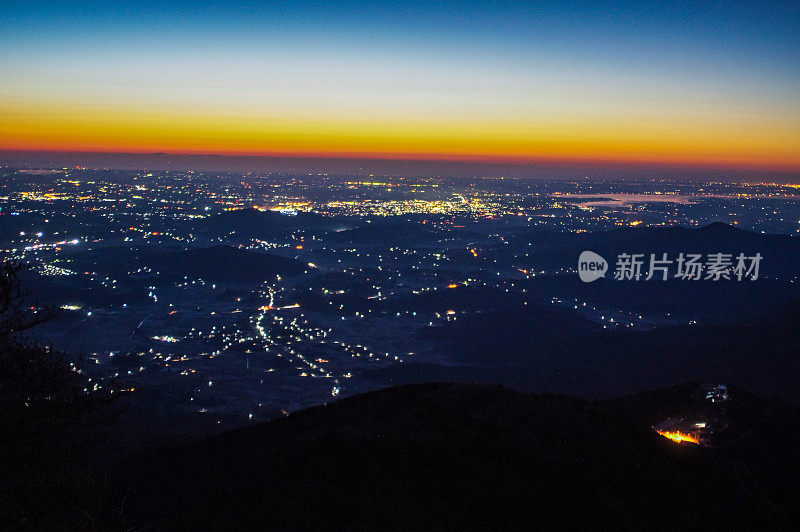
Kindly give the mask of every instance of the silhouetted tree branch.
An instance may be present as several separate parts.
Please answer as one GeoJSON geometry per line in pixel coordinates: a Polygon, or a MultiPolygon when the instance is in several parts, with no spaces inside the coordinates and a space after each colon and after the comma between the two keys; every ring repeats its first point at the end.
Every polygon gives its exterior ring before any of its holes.
{"type": "Polygon", "coordinates": [[[73,523],[75,528],[92,527],[92,522],[76,515],[85,513],[82,506],[91,507],[86,501],[79,502],[81,489],[90,489],[98,480],[90,473],[104,442],[102,426],[117,418],[118,410],[109,405],[122,394],[113,382],[103,382],[101,387],[54,349],[26,338],[22,333],[54,317],[56,309],[48,308],[42,309],[28,301],[30,294],[20,282],[20,274],[27,266],[18,262],[4,262],[0,267],[0,472],[0,528],[59,528],[52,519],[53,515],[73,523]],[[76,503],[79,507],[76,511],[70,510],[76,503]]]}
{"type": "Polygon", "coordinates": [[[98,411],[98,407],[112,401],[115,388],[113,383],[96,390],[78,369],[52,348],[24,338],[18,334],[53,318],[56,312],[51,308],[39,309],[28,302],[29,292],[22,286],[19,275],[27,266],[17,261],[5,261],[0,268],[0,432],[11,435],[11,439],[21,441],[28,437],[60,431],[66,427],[84,422],[98,411]]]}
{"type": "Polygon", "coordinates": [[[30,292],[21,285],[19,274],[28,267],[25,263],[17,261],[4,261],[0,267],[0,343],[4,342],[12,336],[18,333],[50,320],[56,315],[56,309],[49,307],[44,308],[30,307],[28,301],[30,292]]]}

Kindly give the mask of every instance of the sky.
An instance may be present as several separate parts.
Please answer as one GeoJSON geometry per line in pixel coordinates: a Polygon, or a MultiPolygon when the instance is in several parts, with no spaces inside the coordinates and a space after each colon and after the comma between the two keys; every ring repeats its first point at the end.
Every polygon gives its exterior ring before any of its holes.
{"type": "Polygon", "coordinates": [[[800,172],[800,4],[796,2],[470,2],[202,2],[3,2],[0,6],[0,151],[151,153],[308,158],[422,160],[494,163],[688,165],[800,172]]]}

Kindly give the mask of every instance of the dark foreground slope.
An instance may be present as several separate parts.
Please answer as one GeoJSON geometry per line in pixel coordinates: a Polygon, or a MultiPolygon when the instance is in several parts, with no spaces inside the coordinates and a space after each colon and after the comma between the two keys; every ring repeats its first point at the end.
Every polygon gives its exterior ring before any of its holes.
{"type": "Polygon", "coordinates": [[[663,529],[688,526],[693,529],[788,527],[797,522],[800,493],[795,475],[800,463],[796,450],[800,425],[797,410],[752,398],[738,391],[737,401],[756,413],[727,446],[714,449],[675,444],[653,433],[651,426],[682,407],[691,393],[688,385],[601,403],[591,403],[562,396],[521,394],[499,386],[428,384],[386,389],[298,412],[284,419],[232,432],[209,440],[133,459],[106,471],[93,488],[70,492],[69,503],[53,509],[83,527],[89,514],[95,527],[172,529],[303,528],[353,528],[478,527],[496,529],[514,525],[591,526],[663,529]]]}

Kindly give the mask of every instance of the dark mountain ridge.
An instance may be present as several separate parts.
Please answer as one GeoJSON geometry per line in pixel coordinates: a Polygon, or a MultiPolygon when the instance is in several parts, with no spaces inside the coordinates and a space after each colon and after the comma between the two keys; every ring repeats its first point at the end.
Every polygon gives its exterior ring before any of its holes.
{"type": "Polygon", "coordinates": [[[385,389],[293,413],[287,418],[239,430],[196,443],[145,453],[105,470],[102,480],[90,489],[66,493],[67,502],[52,509],[72,516],[75,527],[87,520],[76,508],[87,508],[95,527],[197,528],[202,529],[276,528],[355,529],[464,528],[498,529],[516,526],[597,527],[623,529],[674,528],[677,521],[700,529],[788,527],[797,522],[800,494],[794,473],[800,465],[800,457],[794,451],[800,425],[797,410],[732,389],[731,415],[747,422],[729,444],[713,449],[674,443],[656,434],[650,426],[690,404],[696,383],[595,404],[566,396],[521,394],[499,386],[456,385],[440,383],[385,389]]]}
{"type": "Polygon", "coordinates": [[[735,257],[740,253],[750,256],[760,253],[762,257],[760,272],[764,276],[796,278],[800,264],[800,238],[791,235],[763,234],[756,233],[718,222],[700,228],[670,227],[637,227],[587,233],[578,233],[535,231],[512,236],[508,239],[512,244],[532,251],[532,259],[537,267],[548,268],[569,266],[574,267],[581,252],[585,250],[594,251],[607,259],[613,273],[613,258],[622,253],[644,253],[647,259],[652,252],[659,258],[665,252],[673,261],[679,253],[697,253],[705,255],[712,253],[729,253],[735,257]]]}
{"type": "Polygon", "coordinates": [[[800,404],[800,330],[796,325],[800,319],[800,302],[793,302],[780,308],[758,314],[737,323],[674,326],[646,331],[624,330],[600,330],[564,312],[557,313],[546,307],[526,307],[461,318],[457,322],[424,330],[423,334],[439,342],[440,347],[458,366],[406,363],[371,371],[366,375],[382,384],[398,384],[439,380],[455,380],[461,382],[501,382],[519,389],[531,391],[558,391],[593,398],[605,398],[673,384],[696,378],[728,382],[756,393],[800,404]]]}
{"type": "Polygon", "coordinates": [[[64,263],[66,267],[80,272],[91,271],[106,273],[120,277],[125,277],[141,268],[145,269],[141,275],[160,273],[157,283],[169,283],[186,276],[191,279],[201,278],[213,282],[256,282],[272,278],[276,275],[299,275],[307,270],[307,264],[297,260],[276,255],[221,245],[217,245],[206,248],[194,248],[184,249],[177,246],[108,247],[76,253],[67,257],[64,263]]]}
{"type": "Polygon", "coordinates": [[[308,268],[307,264],[297,260],[276,255],[245,250],[228,246],[219,245],[208,248],[199,248],[163,253],[153,258],[152,264],[161,271],[180,276],[196,277],[215,282],[256,282],[273,278],[277,275],[298,275],[304,273],[308,268]]]}
{"type": "Polygon", "coordinates": [[[195,230],[217,234],[228,234],[232,232],[241,235],[249,235],[255,237],[267,237],[284,235],[288,232],[301,229],[326,231],[351,226],[345,220],[334,217],[323,216],[307,212],[299,212],[290,215],[270,210],[264,210],[249,208],[228,211],[201,219],[194,224],[195,230]]]}

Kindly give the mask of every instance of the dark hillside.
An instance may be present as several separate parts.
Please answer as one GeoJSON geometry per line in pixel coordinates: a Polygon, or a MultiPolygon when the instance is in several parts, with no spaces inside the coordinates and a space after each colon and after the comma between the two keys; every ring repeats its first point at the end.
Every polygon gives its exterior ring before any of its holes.
{"type": "Polygon", "coordinates": [[[113,471],[111,487],[105,492],[112,507],[122,509],[120,518],[127,527],[227,529],[244,527],[359,528],[465,527],[502,528],[513,525],[573,527],[672,528],[678,520],[697,528],[788,526],[797,519],[798,483],[792,478],[800,464],[793,450],[798,436],[798,411],[741,394],[739,400],[761,411],[760,421],[725,448],[711,449],[675,444],[655,434],[650,427],[669,411],[682,407],[693,386],[687,385],[604,403],[592,403],[557,395],[525,395],[497,386],[430,384],[382,390],[298,412],[284,419],[238,431],[132,462],[113,471]]]}

